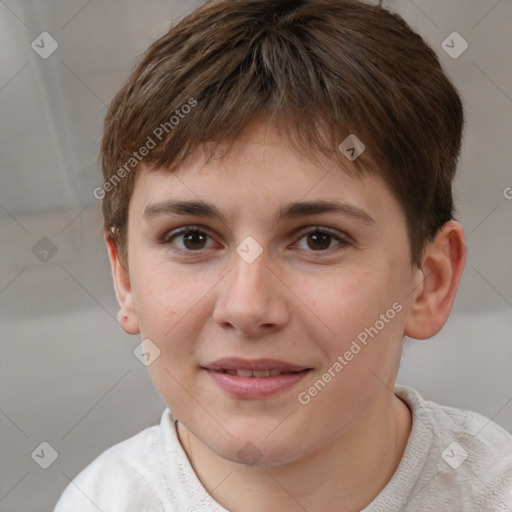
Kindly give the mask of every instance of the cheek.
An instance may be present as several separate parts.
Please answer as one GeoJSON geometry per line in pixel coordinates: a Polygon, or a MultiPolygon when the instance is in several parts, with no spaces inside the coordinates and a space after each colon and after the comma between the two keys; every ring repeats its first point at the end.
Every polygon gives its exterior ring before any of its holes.
{"type": "Polygon", "coordinates": [[[191,279],[175,271],[169,271],[162,265],[141,275],[134,292],[138,295],[137,308],[142,336],[153,341],[160,351],[159,355],[147,368],[155,387],[166,403],[178,417],[186,416],[186,412],[190,405],[190,395],[198,395],[193,385],[197,376],[197,348],[201,335],[202,326],[205,321],[207,293],[210,288],[208,282],[191,279]]]}
{"type": "Polygon", "coordinates": [[[356,335],[373,317],[379,313],[385,300],[386,283],[382,281],[382,277],[373,272],[365,271],[358,272],[341,270],[328,276],[320,281],[313,279],[308,283],[303,284],[305,299],[317,317],[322,320],[339,341],[346,340],[356,335]]]}
{"type": "Polygon", "coordinates": [[[326,334],[319,336],[320,331],[315,332],[310,322],[308,335],[320,345],[327,358],[327,367],[331,367],[340,355],[345,358],[347,367],[351,367],[350,371],[342,372],[356,378],[355,372],[366,372],[373,368],[376,374],[388,373],[388,368],[394,366],[400,351],[404,317],[401,295],[391,272],[383,271],[390,267],[376,265],[369,271],[340,273],[328,280],[324,281],[320,287],[312,281],[309,287],[310,293],[307,299],[314,316],[309,316],[318,323],[318,318],[327,329],[321,329],[326,334]]]}
{"type": "Polygon", "coordinates": [[[208,289],[207,284],[193,279],[188,279],[176,271],[171,271],[163,265],[147,266],[132,284],[135,298],[135,305],[141,328],[141,333],[144,337],[152,339],[162,351],[171,351],[179,353],[192,347],[191,338],[184,333],[183,329],[194,328],[194,323],[189,321],[191,317],[197,318],[197,313],[202,310],[200,300],[208,289]],[[179,340],[188,340],[187,344],[179,340]]]}

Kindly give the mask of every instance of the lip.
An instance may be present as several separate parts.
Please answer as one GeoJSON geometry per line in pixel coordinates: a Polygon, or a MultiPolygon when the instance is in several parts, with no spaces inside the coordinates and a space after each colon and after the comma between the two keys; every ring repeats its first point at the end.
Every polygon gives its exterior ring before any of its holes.
{"type": "Polygon", "coordinates": [[[268,397],[290,389],[308,375],[312,369],[273,359],[263,359],[251,360],[235,358],[224,358],[209,364],[201,369],[225,392],[233,397],[241,399],[258,399],[268,397]],[[221,372],[220,370],[237,370],[258,370],[277,369],[283,371],[296,372],[266,377],[242,377],[221,372]]]}

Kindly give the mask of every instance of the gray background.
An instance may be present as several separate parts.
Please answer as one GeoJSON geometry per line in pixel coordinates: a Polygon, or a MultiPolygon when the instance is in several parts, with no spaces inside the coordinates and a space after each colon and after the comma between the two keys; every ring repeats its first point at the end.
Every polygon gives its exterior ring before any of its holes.
{"type": "MultiPolygon", "coordinates": [[[[103,450],[151,425],[158,423],[165,405],[153,387],[145,367],[132,355],[140,337],[125,335],[116,322],[117,307],[101,231],[100,203],[91,193],[101,182],[96,158],[106,106],[144,50],[174,22],[198,5],[198,1],[54,0],[44,2],[0,0],[0,136],[1,144],[0,229],[1,251],[0,282],[1,341],[0,350],[0,508],[1,512],[50,511],[68,482],[103,450]],[[56,51],[45,60],[30,47],[33,40],[45,30],[59,43],[56,51]],[[45,440],[60,455],[48,469],[42,469],[30,455],[45,440]]],[[[407,341],[398,382],[414,386],[427,398],[482,413],[512,432],[512,266],[512,195],[511,150],[512,78],[511,60],[512,0],[397,0],[383,3],[401,14],[437,51],[444,67],[464,98],[468,121],[459,173],[455,183],[458,217],[467,231],[468,261],[452,315],[441,333],[430,341],[407,341]],[[470,44],[459,58],[451,58],[441,44],[455,30],[470,44]]]]}

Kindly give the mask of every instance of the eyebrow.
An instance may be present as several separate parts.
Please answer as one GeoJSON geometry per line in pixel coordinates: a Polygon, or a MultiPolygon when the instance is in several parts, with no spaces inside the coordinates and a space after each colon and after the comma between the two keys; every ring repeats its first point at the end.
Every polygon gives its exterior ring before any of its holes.
{"type": "MultiPolygon", "coordinates": [[[[293,219],[325,213],[334,213],[343,216],[353,218],[367,224],[374,224],[375,220],[365,211],[353,205],[337,201],[317,200],[315,201],[289,202],[281,206],[274,218],[275,222],[287,219],[293,219]]],[[[148,219],[162,215],[189,215],[216,218],[227,224],[226,216],[214,205],[200,200],[179,201],[173,200],[168,200],[148,205],[144,210],[143,218],[148,219]]]]}

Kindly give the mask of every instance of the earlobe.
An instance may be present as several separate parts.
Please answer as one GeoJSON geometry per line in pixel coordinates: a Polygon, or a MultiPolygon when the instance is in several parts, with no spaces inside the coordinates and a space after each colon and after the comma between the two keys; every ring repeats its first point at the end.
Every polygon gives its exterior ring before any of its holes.
{"type": "Polygon", "coordinates": [[[466,258],[466,250],[463,226],[458,222],[453,220],[443,225],[432,242],[426,248],[422,260],[421,274],[422,278],[414,292],[414,298],[404,332],[406,336],[417,339],[427,339],[438,333],[445,323],[451,311],[459,285],[466,258]]]}
{"type": "Polygon", "coordinates": [[[124,267],[120,260],[118,248],[117,244],[110,234],[105,233],[105,241],[107,246],[116,296],[120,309],[118,313],[118,321],[124,331],[130,334],[140,334],[140,328],[138,319],[135,308],[133,293],[130,281],[128,269],[124,267]]]}

